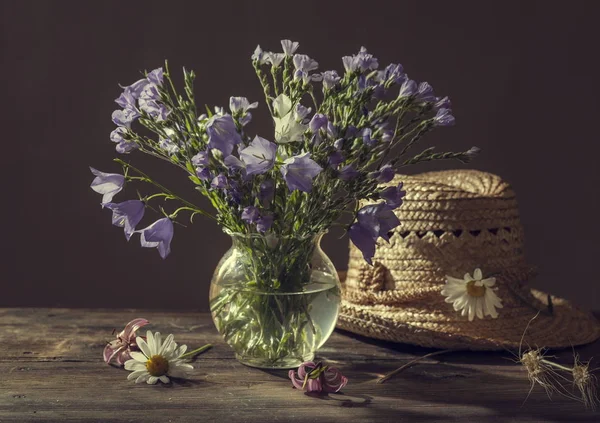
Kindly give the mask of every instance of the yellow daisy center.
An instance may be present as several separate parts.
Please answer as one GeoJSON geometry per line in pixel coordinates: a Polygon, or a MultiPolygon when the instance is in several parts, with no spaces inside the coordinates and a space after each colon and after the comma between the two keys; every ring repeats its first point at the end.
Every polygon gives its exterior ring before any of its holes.
{"type": "Polygon", "coordinates": [[[168,373],[169,367],[169,363],[167,359],[160,355],[154,355],[149,359],[147,360],[146,364],[146,368],[148,372],[151,376],[159,377],[164,375],[168,373]]]}
{"type": "Polygon", "coordinates": [[[486,287],[484,285],[480,286],[476,285],[475,281],[471,281],[466,284],[466,289],[468,294],[473,297],[483,297],[485,294],[486,287]]]}

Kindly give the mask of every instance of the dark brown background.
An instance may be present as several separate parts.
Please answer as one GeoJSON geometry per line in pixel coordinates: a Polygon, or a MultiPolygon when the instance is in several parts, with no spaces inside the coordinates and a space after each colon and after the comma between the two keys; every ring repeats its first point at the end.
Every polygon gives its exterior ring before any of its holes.
{"type": "MultiPolygon", "coordinates": [[[[226,105],[231,94],[263,101],[249,58],[257,42],[267,49],[279,49],[279,38],[290,38],[301,42],[301,51],[319,60],[322,69],[341,68],[340,56],[355,53],[363,43],[382,63],[400,62],[414,79],[430,81],[437,93],[451,96],[458,126],[433,133],[425,144],[459,150],[478,144],[484,152],[472,167],[500,174],[510,181],[517,191],[528,241],[527,251],[530,261],[540,267],[541,274],[532,284],[600,310],[598,285],[599,239],[598,155],[599,79],[597,20],[600,2],[496,1],[291,2],[109,1],[1,1],[1,20],[2,166],[1,284],[0,306],[38,306],[42,305],[177,308],[206,308],[209,278],[218,260],[228,247],[228,238],[211,222],[200,219],[187,230],[177,226],[171,256],[163,262],[155,250],[139,248],[137,238],[126,244],[121,230],[110,225],[110,213],[99,206],[100,197],[88,188],[92,178],[87,165],[107,171],[120,170],[111,162],[115,147],[107,138],[113,127],[110,118],[119,89],[117,83],[128,84],[137,79],[141,69],[154,69],[167,57],[175,70],[184,65],[197,71],[197,99],[210,105],[226,105]]],[[[156,177],[183,194],[195,195],[182,173],[137,156],[138,163],[156,177]]],[[[341,269],[347,264],[347,241],[332,234],[323,246],[341,269]]],[[[255,114],[254,130],[269,139],[272,130],[264,109],[255,114]]],[[[412,168],[411,172],[458,166],[446,163],[412,168]]]]}

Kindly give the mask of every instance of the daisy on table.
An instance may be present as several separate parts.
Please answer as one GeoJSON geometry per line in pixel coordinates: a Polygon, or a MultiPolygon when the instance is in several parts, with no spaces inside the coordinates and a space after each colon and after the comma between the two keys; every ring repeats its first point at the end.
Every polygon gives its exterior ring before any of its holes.
{"type": "Polygon", "coordinates": [[[173,340],[173,335],[168,335],[163,343],[161,333],[148,331],[147,334],[147,341],[140,337],[136,337],[136,342],[141,352],[132,351],[129,355],[133,358],[125,362],[125,369],[133,372],[128,375],[128,380],[135,380],[136,383],[146,382],[149,384],[156,384],[159,380],[163,383],[170,383],[169,376],[173,377],[182,378],[186,377],[193,368],[193,366],[184,362],[186,355],[187,345],[178,346],[173,340]]]}

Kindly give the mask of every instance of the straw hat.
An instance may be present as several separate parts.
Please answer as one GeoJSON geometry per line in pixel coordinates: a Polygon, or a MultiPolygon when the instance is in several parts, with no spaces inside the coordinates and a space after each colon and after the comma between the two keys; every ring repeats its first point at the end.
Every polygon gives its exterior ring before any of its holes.
{"type": "Polygon", "coordinates": [[[343,297],[338,324],[339,328],[370,337],[428,347],[479,350],[495,350],[505,348],[518,348],[526,328],[523,346],[557,348],[593,342],[600,337],[600,323],[592,314],[575,308],[566,301],[526,287],[525,283],[535,274],[534,269],[525,262],[523,229],[520,222],[515,194],[508,184],[495,175],[473,170],[453,170],[409,176],[399,175],[387,185],[397,185],[401,180],[407,193],[403,205],[395,211],[402,224],[394,230],[389,243],[380,242],[371,266],[365,262],[360,251],[351,244],[349,267],[343,287],[343,297]],[[495,284],[489,288],[500,299],[502,308],[496,308],[497,318],[485,315],[471,319],[455,309],[442,292],[447,285],[448,276],[462,282],[463,276],[477,279],[473,273],[479,267],[483,278],[495,277],[495,284]]]}

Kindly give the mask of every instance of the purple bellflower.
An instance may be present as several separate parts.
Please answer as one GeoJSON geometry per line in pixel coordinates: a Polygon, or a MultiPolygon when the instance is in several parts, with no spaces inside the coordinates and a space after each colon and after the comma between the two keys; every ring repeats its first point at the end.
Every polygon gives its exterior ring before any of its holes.
{"type": "Polygon", "coordinates": [[[393,169],[391,165],[387,164],[383,166],[377,171],[371,172],[367,176],[372,179],[376,179],[380,183],[386,183],[390,181],[394,178],[395,174],[395,170],[393,169]]]}
{"type": "Polygon", "coordinates": [[[417,100],[421,101],[422,102],[435,102],[436,98],[432,87],[429,83],[425,82],[421,82],[418,86],[417,95],[417,100]]]}
{"type": "Polygon", "coordinates": [[[165,217],[156,221],[146,228],[138,231],[141,235],[140,238],[141,246],[148,248],[157,248],[161,257],[164,259],[170,254],[170,246],[174,232],[173,222],[167,217],[165,217]]]}
{"type": "Polygon", "coordinates": [[[125,182],[125,178],[123,175],[110,173],[106,173],[90,167],[91,171],[96,177],[90,186],[95,192],[103,195],[102,204],[111,202],[113,197],[122,190],[125,182]]]}
{"type": "Polygon", "coordinates": [[[350,238],[354,244],[362,253],[365,260],[372,265],[372,258],[375,253],[376,240],[380,237],[389,242],[388,233],[400,224],[400,222],[389,205],[382,203],[365,206],[358,211],[356,222],[350,227],[349,232],[350,238]]]}
{"type": "Polygon", "coordinates": [[[273,216],[271,215],[265,215],[256,220],[256,227],[258,232],[264,233],[268,231],[271,227],[273,222],[273,216]]]}
{"type": "Polygon", "coordinates": [[[354,167],[352,164],[344,166],[340,171],[339,174],[339,178],[347,182],[352,180],[361,174],[354,167]]]}
{"type": "Polygon", "coordinates": [[[145,87],[149,82],[147,78],[143,78],[128,86],[124,87],[121,88],[123,88],[125,92],[129,92],[133,98],[137,100],[140,97],[141,93],[145,87]]]}
{"type": "Polygon", "coordinates": [[[207,181],[211,179],[213,177],[211,173],[209,168],[207,167],[200,166],[195,169],[196,171],[196,175],[200,180],[207,181]]]}
{"type": "Polygon", "coordinates": [[[263,174],[273,168],[275,161],[277,149],[277,145],[256,135],[253,140],[246,148],[240,149],[239,154],[246,167],[247,175],[263,174]]]}
{"type": "Polygon", "coordinates": [[[110,137],[111,141],[116,143],[116,151],[122,154],[128,153],[134,149],[137,148],[137,144],[133,141],[127,140],[122,136],[127,132],[127,128],[123,127],[118,127],[110,133],[110,137]]]}
{"type": "Polygon", "coordinates": [[[335,152],[331,153],[328,159],[328,162],[330,166],[336,166],[342,163],[345,159],[343,154],[339,151],[333,151],[335,152]]]}
{"type": "Polygon", "coordinates": [[[286,159],[280,169],[283,176],[290,191],[297,190],[295,189],[305,192],[311,192],[313,179],[322,171],[322,168],[314,161],[310,158],[310,153],[306,153],[286,159]]]}
{"type": "Polygon", "coordinates": [[[437,112],[435,117],[433,118],[433,122],[435,126],[443,127],[444,126],[453,126],[455,122],[455,117],[451,114],[451,110],[444,108],[440,108],[437,112]]]}
{"type": "Polygon", "coordinates": [[[395,209],[401,206],[403,202],[403,199],[407,191],[402,190],[403,186],[402,182],[397,186],[393,186],[384,188],[380,193],[380,198],[385,200],[386,204],[393,209],[395,209]]]}
{"type": "Polygon", "coordinates": [[[417,84],[414,80],[406,79],[402,84],[399,93],[398,97],[400,98],[413,96],[417,91],[417,84]]]}
{"type": "Polygon", "coordinates": [[[295,53],[299,46],[299,42],[294,42],[290,40],[284,39],[286,40],[281,40],[281,43],[283,51],[286,56],[291,56],[295,53]]]}
{"type": "Polygon", "coordinates": [[[240,144],[242,140],[231,115],[215,115],[206,123],[206,130],[209,137],[209,147],[217,149],[222,152],[225,157],[230,156],[235,145],[240,144]]]}
{"type": "Polygon", "coordinates": [[[205,151],[200,151],[200,152],[193,156],[191,159],[192,164],[196,167],[203,166],[207,166],[209,163],[209,153],[205,151]]]}
{"type": "Polygon", "coordinates": [[[318,69],[318,62],[308,56],[304,54],[295,54],[293,58],[293,63],[296,70],[300,70],[307,73],[314,70],[318,69]]]}
{"type": "Polygon", "coordinates": [[[215,189],[223,189],[227,188],[227,185],[228,181],[226,176],[222,173],[213,178],[211,182],[211,187],[215,189]]]}
{"type": "Polygon", "coordinates": [[[112,121],[118,126],[130,128],[132,122],[140,116],[139,112],[135,109],[129,108],[121,110],[115,110],[112,114],[112,121]]]}
{"type": "Polygon", "coordinates": [[[132,90],[126,89],[115,101],[118,105],[124,109],[130,108],[131,109],[135,109],[136,107],[136,100],[133,95],[131,91],[132,90]]]}
{"type": "Polygon", "coordinates": [[[337,72],[334,70],[328,70],[330,71],[326,71],[321,74],[323,83],[323,88],[326,90],[332,89],[340,80],[341,79],[337,72]]]}
{"type": "Polygon", "coordinates": [[[326,115],[318,113],[316,113],[312,118],[310,122],[309,123],[309,128],[314,134],[322,128],[326,128],[328,123],[328,119],[326,115]]]}
{"type": "Polygon", "coordinates": [[[274,197],[274,184],[272,180],[266,180],[261,183],[259,187],[258,198],[263,207],[268,207],[272,201],[274,197]]]}
{"type": "Polygon", "coordinates": [[[154,84],[159,86],[163,84],[164,74],[163,69],[164,68],[160,67],[158,68],[153,70],[147,74],[147,77],[148,81],[154,84]]]}
{"type": "Polygon", "coordinates": [[[250,103],[246,97],[230,97],[229,107],[232,114],[235,115],[239,113],[242,115],[246,114],[250,109],[256,109],[258,106],[258,102],[250,103]]]}
{"type": "Polygon", "coordinates": [[[436,98],[436,102],[434,105],[434,110],[438,110],[443,108],[448,109],[452,108],[451,107],[451,102],[450,100],[447,96],[442,98],[438,97],[436,98]]]}
{"type": "Polygon", "coordinates": [[[267,61],[267,55],[258,44],[251,57],[252,61],[256,61],[260,65],[264,65],[267,61]]]}
{"type": "Polygon", "coordinates": [[[135,230],[135,228],[144,216],[145,208],[144,202],[137,200],[128,200],[120,203],[106,203],[105,207],[112,210],[112,224],[119,227],[123,227],[126,238],[129,241],[135,230]]]}
{"type": "Polygon", "coordinates": [[[266,57],[266,61],[272,65],[273,67],[277,67],[281,64],[285,57],[284,53],[265,52],[266,57]]]}
{"type": "Polygon", "coordinates": [[[253,206],[248,206],[243,209],[241,217],[242,220],[250,224],[256,223],[256,222],[260,217],[259,209],[253,206]]]}

